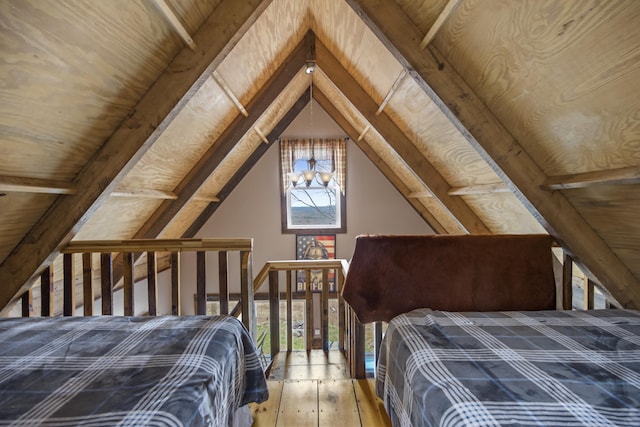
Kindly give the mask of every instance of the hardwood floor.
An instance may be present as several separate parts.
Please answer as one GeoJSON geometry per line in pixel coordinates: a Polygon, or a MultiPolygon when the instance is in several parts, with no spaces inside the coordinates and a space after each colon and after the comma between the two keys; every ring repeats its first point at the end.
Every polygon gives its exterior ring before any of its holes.
{"type": "Polygon", "coordinates": [[[250,405],[254,421],[253,427],[304,427],[309,426],[320,427],[324,426],[357,427],[384,427],[391,426],[382,403],[374,394],[374,380],[353,380],[349,378],[347,364],[342,354],[336,350],[326,353],[320,351],[283,353],[276,356],[268,381],[270,396],[266,402],[250,405]]]}

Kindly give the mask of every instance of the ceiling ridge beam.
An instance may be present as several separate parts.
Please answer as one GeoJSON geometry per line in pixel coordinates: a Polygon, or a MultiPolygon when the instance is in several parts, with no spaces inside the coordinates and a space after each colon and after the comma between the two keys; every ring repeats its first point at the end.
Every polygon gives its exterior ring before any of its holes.
{"type": "MultiPolygon", "coordinates": [[[[366,141],[360,138],[357,131],[321,90],[317,89],[314,92],[314,98],[327,113],[349,136],[365,155],[377,168],[405,199],[425,222],[430,227],[438,234],[449,234],[446,229],[429,210],[428,208],[418,201],[407,197],[410,190],[404,183],[400,177],[393,171],[366,141]]],[[[360,135],[364,136],[365,132],[364,130],[360,135]]],[[[366,129],[371,125],[367,125],[366,129]]]]}
{"type": "Polygon", "coordinates": [[[310,91],[308,88],[298,99],[266,137],[269,143],[267,144],[260,144],[241,166],[237,170],[234,174],[218,193],[219,203],[210,203],[201,213],[198,217],[184,233],[182,238],[192,238],[201,229],[213,214],[221,205],[223,201],[227,198],[245,176],[262,157],[271,146],[271,143],[275,141],[301,112],[309,102],[310,91]]]}
{"type": "Polygon", "coordinates": [[[636,184],[640,183],[640,167],[636,166],[623,168],[566,175],[549,177],[544,181],[540,188],[546,191],[562,190],[587,187],[589,186],[604,185],[636,184]]]}
{"type": "Polygon", "coordinates": [[[492,233],[489,229],[463,199],[449,195],[451,187],[444,178],[415,145],[391,119],[386,113],[375,114],[378,107],[376,103],[321,42],[316,41],[317,63],[321,70],[374,128],[402,159],[412,171],[434,195],[436,199],[442,206],[460,226],[464,230],[472,234],[483,234],[492,233]]]}
{"type": "Polygon", "coordinates": [[[76,233],[116,188],[119,183],[170,124],[192,97],[271,2],[270,0],[249,0],[241,2],[230,0],[222,0],[194,36],[198,46],[195,52],[186,47],[180,51],[158,79],[153,84],[121,124],[89,161],[76,177],[73,184],[81,191],[76,195],[59,197],[0,265],[0,315],[8,304],[28,289],[43,268],[55,259],[60,250],[76,233]]]}
{"type": "Polygon", "coordinates": [[[547,178],[542,170],[452,67],[443,59],[443,66],[430,55],[424,53],[419,47],[421,37],[420,32],[396,3],[377,0],[346,0],[356,13],[403,66],[407,68],[413,78],[437,106],[487,162],[541,224],[561,245],[581,268],[607,288],[615,300],[624,307],[640,308],[640,282],[569,201],[559,192],[546,192],[539,187],[547,178]]]}

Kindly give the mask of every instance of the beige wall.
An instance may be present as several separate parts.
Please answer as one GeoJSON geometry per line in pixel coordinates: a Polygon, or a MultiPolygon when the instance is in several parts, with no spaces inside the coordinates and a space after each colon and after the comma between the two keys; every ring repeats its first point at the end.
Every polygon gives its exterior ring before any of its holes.
{"type": "MultiPolygon", "coordinates": [[[[255,275],[268,260],[295,259],[295,234],[281,234],[278,151],[278,142],[271,147],[212,216],[195,237],[250,237],[254,239],[253,270],[255,275]]],[[[336,257],[350,259],[354,249],[355,237],[360,234],[433,234],[431,229],[368,159],[353,142],[347,142],[347,233],[336,235],[336,257]]],[[[193,299],[185,296],[195,293],[195,256],[184,255],[182,272],[183,300],[182,309],[184,314],[193,313],[193,299]]],[[[345,133],[314,103],[313,108],[313,137],[342,137],[345,133]]],[[[282,135],[282,137],[307,137],[312,136],[307,130],[311,122],[308,106],[282,135]]],[[[234,252],[230,257],[230,274],[238,275],[238,255],[234,252]]],[[[212,266],[207,269],[208,282],[217,282],[217,268],[212,266]]],[[[238,279],[234,277],[231,292],[238,292],[237,284],[238,279]]],[[[218,257],[212,256],[210,264],[215,264],[218,257]]],[[[212,286],[210,292],[215,292],[217,287],[212,286]]]]}

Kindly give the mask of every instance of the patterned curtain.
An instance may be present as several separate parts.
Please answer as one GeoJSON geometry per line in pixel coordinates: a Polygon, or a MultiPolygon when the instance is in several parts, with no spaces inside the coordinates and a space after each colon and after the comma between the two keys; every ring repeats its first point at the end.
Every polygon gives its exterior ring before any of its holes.
{"type": "Polygon", "coordinates": [[[346,139],[280,139],[280,150],[282,170],[281,180],[284,192],[288,188],[289,182],[287,174],[293,171],[293,165],[297,159],[309,160],[313,154],[315,160],[331,160],[332,170],[334,173],[334,180],[339,187],[343,195],[345,195],[346,185],[346,139]]]}

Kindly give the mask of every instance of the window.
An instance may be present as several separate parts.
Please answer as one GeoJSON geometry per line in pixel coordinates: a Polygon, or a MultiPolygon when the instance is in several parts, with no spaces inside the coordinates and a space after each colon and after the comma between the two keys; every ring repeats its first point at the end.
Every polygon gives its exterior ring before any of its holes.
{"type": "Polygon", "coordinates": [[[345,140],[331,140],[322,139],[318,140],[280,140],[281,157],[281,187],[282,229],[283,233],[306,232],[346,232],[345,185],[345,140]]]}

